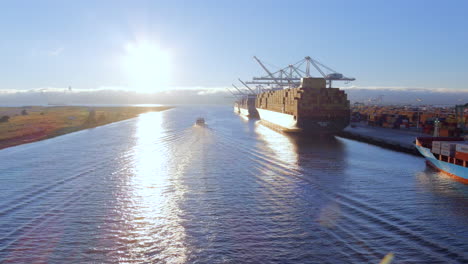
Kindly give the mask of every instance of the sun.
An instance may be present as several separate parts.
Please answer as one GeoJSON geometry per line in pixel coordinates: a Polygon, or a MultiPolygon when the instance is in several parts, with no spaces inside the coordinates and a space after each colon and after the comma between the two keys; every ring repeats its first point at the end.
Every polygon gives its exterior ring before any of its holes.
{"type": "Polygon", "coordinates": [[[144,41],[146,42],[130,43],[125,46],[125,54],[122,61],[124,72],[125,73],[129,84],[131,88],[139,92],[150,93],[165,90],[169,84],[171,67],[169,52],[164,50],[152,43],[144,41]]]}

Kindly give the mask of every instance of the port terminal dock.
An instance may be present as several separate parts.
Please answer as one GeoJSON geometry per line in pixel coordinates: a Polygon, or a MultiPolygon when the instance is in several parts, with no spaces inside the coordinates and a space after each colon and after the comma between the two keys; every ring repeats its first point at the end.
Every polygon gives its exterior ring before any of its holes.
{"type": "Polygon", "coordinates": [[[360,141],[386,148],[415,155],[420,156],[419,152],[414,145],[415,138],[420,137],[427,136],[427,134],[412,130],[394,129],[370,126],[365,122],[351,122],[350,125],[337,135],[341,137],[360,141]]]}

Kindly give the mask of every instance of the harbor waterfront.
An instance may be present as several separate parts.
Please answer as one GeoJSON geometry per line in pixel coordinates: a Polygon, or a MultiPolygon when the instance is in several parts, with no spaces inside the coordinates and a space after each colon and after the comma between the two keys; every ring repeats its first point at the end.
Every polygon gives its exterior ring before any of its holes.
{"type": "Polygon", "coordinates": [[[368,143],[389,149],[419,156],[421,155],[414,145],[416,137],[425,135],[420,132],[414,131],[393,129],[370,126],[364,123],[356,122],[352,122],[350,126],[346,127],[343,131],[339,133],[339,136],[368,143]]]}
{"type": "Polygon", "coordinates": [[[393,151],[340,137],[293,136],[279,133],[252,120],[232,113],[232,106],[181,106],[166,111],[146,113],[134,118],[41,141],[0,150],[0,263],[111,263],[122,262],[145,263],[377,263],[390,252],[394,254],[394,263],[468,263],[468,187],[426,166],[422,157],[393,151]],[[204,120],[204,126],[194,124],[201,116],[204,120]]]}

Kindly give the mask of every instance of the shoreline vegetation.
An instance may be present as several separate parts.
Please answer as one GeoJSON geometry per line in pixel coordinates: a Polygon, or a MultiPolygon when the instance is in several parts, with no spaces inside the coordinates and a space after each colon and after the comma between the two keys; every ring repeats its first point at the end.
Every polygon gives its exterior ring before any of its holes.
{"type": "Polygon", "coordinates": [[[55,106],[51,107],[33,106],[26,106],[24,107],[0,107],[0,149],[51,138],[78,131],[108,124],[133,118],[143,113],[163,111],[174,107],[168,106],[146,107],[98,107],[76,106],[55,106]]]}

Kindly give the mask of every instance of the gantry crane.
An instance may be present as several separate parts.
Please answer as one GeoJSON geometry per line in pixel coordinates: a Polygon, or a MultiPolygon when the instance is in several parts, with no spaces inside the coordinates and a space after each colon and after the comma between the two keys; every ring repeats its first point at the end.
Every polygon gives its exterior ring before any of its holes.
{"type": "Polygon", "coordinates": [[[306,77],[312,77],[310,72],[311,64],[327,82],[328,86],[332,87],[332,81],[344,81],[349,82],[356,80],[353,78],[347,77],[326,66],[318,61],[308,56],[297,62],[274,72],[270,71],[261,60],[255,56],[253,57],[267,74],[266,76],[254,77],[252,81],[245,82],[244,85],[251,84],[262,87],[266,85],[270,89],[282,89],[287,87],[294,88],[299,86],[301,78],[306,77]],[[302,69],[305,65],[305,69],[302,69]]]}

